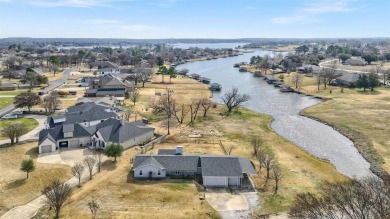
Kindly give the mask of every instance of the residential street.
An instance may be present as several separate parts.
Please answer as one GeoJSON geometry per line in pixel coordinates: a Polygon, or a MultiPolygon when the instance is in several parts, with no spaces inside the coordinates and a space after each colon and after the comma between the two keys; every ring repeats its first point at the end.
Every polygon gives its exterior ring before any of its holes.
{"type": "MultiPolygon", "coordinates": [[[[49,86],[42,90],[42,91],[46,93],[51,91],[55,89],[61,85],[65,83],[69,76],[72,71],[75,71],[72,69],[68,69],[64,71],[63,77],[55,81],[50,82],[49,85],[49,86]]],[[[0,117],[1,117],[13,110],[16,109],[15,105],[13,104],[1,110],[0,111],[0,117]]]]}

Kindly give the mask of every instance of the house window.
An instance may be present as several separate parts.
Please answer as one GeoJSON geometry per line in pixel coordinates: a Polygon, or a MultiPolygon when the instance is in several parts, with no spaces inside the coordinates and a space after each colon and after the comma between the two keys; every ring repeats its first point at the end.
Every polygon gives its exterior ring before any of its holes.
{"type": "Polygon", "coordinates": [[[161,171],[159,169],[158,171],[158,175],[161,175],[161,171]]]}
{"type": "Polygon", "coordinates": [[[139,175],[143,175],[142,170],[140,170],[139,173],[139,175]]]}

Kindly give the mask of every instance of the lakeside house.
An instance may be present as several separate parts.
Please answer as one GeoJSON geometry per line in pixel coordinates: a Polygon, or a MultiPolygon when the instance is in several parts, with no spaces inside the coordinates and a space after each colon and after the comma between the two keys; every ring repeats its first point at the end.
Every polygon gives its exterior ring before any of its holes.
{"type": "Polygon", "coordinates": [[[57,116],[49,117],[46,122],[46,128],[39,133],[39,153],[44,153],[53,152],[61,148],[69,148],[86,147],[103,148],[113,143],[120,143],[125,149],[145,142],[153,138],[154,134],[154,128],[149,127],[139,121],[130,123],[123,120],[116,119],[117,115],[115,108],[104,107],[93,103],[87,103],[80,105],[69,107],[64,114],[57,116]]]}
{"type": "Polygon", "coordinates": [[[215,187],[240,187],[243,181],[248,179],[248,175],[258,175],[252,163],[247,159],[229,155],[184,155],[182,146],[179,146],[175,149],[160,149],[157,155],[142,154],[136,155],[132,169],[134,178],[146,178],[161,179],[169,177],[174,178],[198,178],[204,186],[215,187]]]}
{"type": "Polygon", "coordinates": [[[264,81],[265,79],[268,84],[272,84],[276,82],[277,81],[279,80],[274,77],[275,76],[269,75],[264,75],[264,81]]]}
{"type": "Polygon", "coordinates": [[[347,59],[344,63],[345,65],[358,66],[363,66],[367,65],[367,63],[364,59],[360,58],[351,58],[347,59]]]}
{"type": "Polygon", "coordinates": [[[352,87],[356,87],[359,79],[360,74],[358,73],[347,73],[338,77],[333,80],[332,79],[332,84],[340,86],[352,87]]]}
{"type": "Polygon", "coordinates": [[[199,81],[203,83],[204,84],[209,84],[211,80],[211,79],[204,77],[199,77],[199,81]]]}

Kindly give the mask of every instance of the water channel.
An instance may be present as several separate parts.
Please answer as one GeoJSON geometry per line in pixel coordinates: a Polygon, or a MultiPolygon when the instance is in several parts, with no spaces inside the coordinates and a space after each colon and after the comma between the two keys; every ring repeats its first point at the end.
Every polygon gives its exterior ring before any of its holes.
{"type": "Polygon", "coordinates": [[[267,51],[256,50],[252,53],[246,53],[242,55],[234,57],[222,58],[205,61],[190,62],[185,64],[179,65],[177,69],[187,68],[192,73],[196,73],[211,79],[211,83],[216,82],[222,85],[222,92],[217,92],[213,93],[213,99],[218,102],[221,102],[220,95],[229,90],[233,87],[237,87],[240,93],[246,93],[250,95],[250,100],[246,103],[245,107],[260,113],[267,114],[273,116],[272,128],[279,134],[315,156],[328,160],[335,166],[338,171],[347,176],[360,178],[372,174],[369,169],[370,165],[358,152],[350,140],[329,126],[314,120],[299,115],[300,111],[306,108],[320,103],[321,100],[306,96],[293,93],[283,93],[273,86],[268,84],[261,78],[252,77],[252,73],[246,72],[240,72],[233,65],[239,62],[249,62],[251,56],[256,55],[272,54],[267,51]]]}

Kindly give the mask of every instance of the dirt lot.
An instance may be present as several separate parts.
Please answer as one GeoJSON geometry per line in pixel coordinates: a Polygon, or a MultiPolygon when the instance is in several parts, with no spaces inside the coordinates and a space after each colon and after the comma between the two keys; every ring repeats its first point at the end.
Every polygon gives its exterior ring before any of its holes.
{"type": "Polygon", "coordinates": [[[70,167],[66,165],[40,164],[36,162],[38,150],[37,146],[37,142],[33,142],[29,143],[24,143],[5,148],[0,148],[0,215],[1,215],[14,206],[25,204],[37,197],[41,195],[41,189],[51,180],[57,178],[63,180],[71,179],[70,167]],[[29,179],[26,179],[26,173],[19,170],[20,164],[22,160],[32,158],[36,166],[35,172],[30,173],[29,179]]]}

